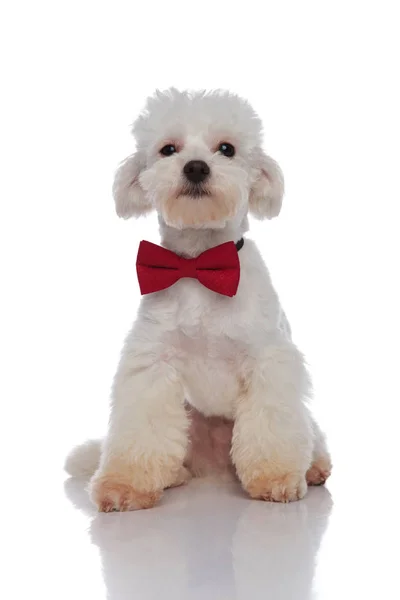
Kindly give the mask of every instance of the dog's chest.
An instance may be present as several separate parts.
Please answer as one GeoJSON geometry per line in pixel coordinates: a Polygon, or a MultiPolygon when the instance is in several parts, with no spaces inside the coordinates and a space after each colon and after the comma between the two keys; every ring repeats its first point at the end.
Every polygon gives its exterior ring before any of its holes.
{"type": "Polygon", "coordinates": [[[173,356],[185,389],[186,399],[201,412],[206,415],[220,415],[229,418],[233,417],[233,408],[239,392],[239,370],[245,345],[232,332],[238,328],[237,318],[233,320],[228,308],[234,300],[218,297],[207,290],[203,291],[196,282],[186,282],[184,293],[176,297],[175,329],[167,334],[165,340],[173,356]]]}
{"type": "Polygon", "coordinates": [[[239,351],[234,341],[223,336],[210,335],[200,328],[195,333],[193,329],[190,333],[178,330],[168,336],[173,349],[174,361],[184,387],[186,400],[205,415],[218,415],[232,418],[234,402],[239,392],[239,384],[238,369],[240,360],[239,351]]]}
{"type": "Polygon", "coordinates": [[[196,281],[185,279],[177,283],[173,290],[173,294],[169,301],[173,307],[175,325],[178,329],[189,335],[206,337],[220,338],[226,336],[236,338],[235,332],[242,323],[246,313],[244,304],[243,291],[233,298],[226,297],[209,290],[196,281]]]}

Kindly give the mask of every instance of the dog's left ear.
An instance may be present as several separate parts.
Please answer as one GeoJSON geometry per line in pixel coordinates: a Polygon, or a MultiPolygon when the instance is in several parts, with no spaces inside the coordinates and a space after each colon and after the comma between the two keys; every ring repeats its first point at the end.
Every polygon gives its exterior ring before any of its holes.
{"type": "Polygon", "coordinates": [[[147,199],[145,193],[140,184],[139,179],[140,173],[145,167],[145,158],[138,152],[125,159],[120,165],[115,175],[113,187],[113,195],[118,216],[127,219],[133,216],[137,217],[145,214],[153,208],[147,199]]]}
{"type": "Polygon", "coordinates": [[[254,177],[249,196],[249,207],[250,213],[258,219],[262,219],[266,218],[271,219],[279,215],[281,209],[284,190],[284,181],[283,174],[278,164],[271,158],[264,153],[261,149],[256,149],[253,154],[253,159],[254,177]]]}

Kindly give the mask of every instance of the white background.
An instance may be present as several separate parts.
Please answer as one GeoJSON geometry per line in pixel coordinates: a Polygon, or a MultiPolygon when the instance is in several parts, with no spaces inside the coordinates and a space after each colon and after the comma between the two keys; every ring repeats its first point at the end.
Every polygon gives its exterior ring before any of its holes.
{"type": "Polygon", "coordinates": [[[64,498],[62,460],[72,445],[106,431],[109,389],[122,341],[133,319],[139,300],[134,264],[138,242],[143,238],[158,241],[155,218],[125,223],[115,217],[110,190],[116,164],[134,149],[129,125],[155,88],[228,88],[250,99],[265,124],[265,148],[282,165],[288,188],[280,218],[269,223],[252,222],[251,234],[260,246],[293,327],[295,339],[308,358],[315,382],[317,412],[328,434],[336,468],[330,488],[336,508],[322,546],[316,579],[323,598],[354,597],[379,597],[388,586],[388,598],[393,597],[392,545],[398,522],[399,471],[398,422],[400,394],[398,382],[400,161],[399,8],[397,1],[214,2],[98,2],[83,1],[14,2],[2,8],[1,27],[0,195],[1,295],[1,435],[3,530],[9,561],[9,590],[3,597],[23,598],[41,588],[41,598],[100,598],[104,590],[96,553],[90,553],[83,523],[64,498]],[[65,560],[75,574],[69,581],[65,560]],[[347,596],[343,594],[343,578],[348,579],[347,596]],[[77,577],[83,580],[77,594],[77,577]]]}

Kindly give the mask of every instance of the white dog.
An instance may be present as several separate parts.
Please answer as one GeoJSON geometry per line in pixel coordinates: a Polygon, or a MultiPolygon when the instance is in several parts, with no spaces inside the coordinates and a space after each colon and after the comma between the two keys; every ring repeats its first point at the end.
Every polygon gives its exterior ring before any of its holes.
{"type": "Polygon", "coordinates": [[[227,92],[182,92],[172,89],[152,97],[132,128],[138,150],[119,167],[113,187],[117,213],[124,219],[157,210],[161,235],[165,256],[183,266],[182,278],[171,285],[163,280],[168,270],[159,264],[146,264],[148,253],[139,261],[138,275],[144,263],[141,285],[146,288],[154,273],[153,289],[146,289],[135,324],[127,338],[113,386],[110,425],[105,442],[90,442],[72,451],[65,467],[70,474],[94,473],[90,485],[90,497],[101,511],[138,509],[154,506],[166,488],[185,483],[193,473],[198,475],[214,451],[217,460],[230,457],[242,485],[251,497],[284,503],[304,497],[308,484],[322,484],[330,474],[331,465],[324,438],[306,404],[310,394],[310,382],[301,353],[291,340],[290,329],[266,267],[253,241],[241,239],[248,229],[248,212],[260,219],[276,217],[281,209],[284,181],[278,165],[261,150],[261,121],[247,102],[227,92]],[[219,274],[221,289],[208,285],[203,273],[217,272],[220,264],[202,269],[194,259],[211,248],[220,257],[229,248],[228,269],[219,274]],[[240,260],[240,281],[236,292],[238,268],[240,260]],[[196,279],[195,264],[200,268],[196,279]]]}

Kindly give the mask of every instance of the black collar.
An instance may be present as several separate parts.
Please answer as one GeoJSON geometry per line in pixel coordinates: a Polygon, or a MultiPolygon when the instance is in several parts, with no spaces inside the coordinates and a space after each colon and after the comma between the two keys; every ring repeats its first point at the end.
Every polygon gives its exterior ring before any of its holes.
{"type": "Polygon", "coordinates": [[[239,252],[242,247],[243,247],[244,243],[244,238],[242,238],[237,242],[235,244],[236,248],[238,252],[239,252]]]}

